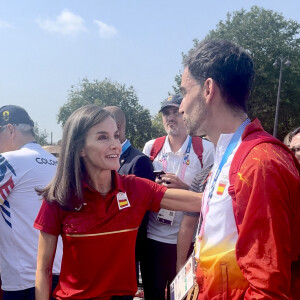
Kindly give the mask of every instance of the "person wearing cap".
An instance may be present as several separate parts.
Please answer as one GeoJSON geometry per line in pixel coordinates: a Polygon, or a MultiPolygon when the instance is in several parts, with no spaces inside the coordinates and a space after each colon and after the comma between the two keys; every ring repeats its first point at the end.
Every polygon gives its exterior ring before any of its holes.
{"type": "MultiPolygon", "coordinates": [[[[35,299],[35,279],[38,239],[39,233],[32,227],[41,205],[41,200],[37,195],[35,188],[41,188],[47,185],[55,173],[57,161],[55,157],[47,152],[39,145],[35,141],[33,127],[34,129],[34,123],[25,110],[19,106],[11,105],[7,105],[0,108],[0,224],[1,228],[0,239],[0,265],[3,295],[3,300],[31,300],[35,299]]],[[[58,256],[54,263],[53,274],[60,274],[60,256],[62,252],[61,244],[59,243],[57,252],[58,256]]],[[[57,282],[57,275],[53,280],[57,282]]]]}
{"type": "MultiPolygon", "coordinates": [[[[156,178],[156,182],[169,188],[189,189],[191,183],[196,174],[200,173],[202,169],[212,165],[214,158],[214,154],[213,145],[209,142],[199,138],[202,147],[201,162],[192,142],[192,137],[188,135],[182,116],[179,112],[179,109],[182,99],[181,95],[173,95],[164,100],[161,105],[162,121],[167,135],[160,150],[154,158],[152,155],[154,145],[158,139],[149,141],[145,144],[143,151],[146,155],[153,159],[154,170],[161,170],[166,173],[159,178],[156,178]]],[[[176,274],[176,263],[177,257],[176,250],[178,233],[183,216],[183,212],[176,212],[162,209],[157,213],[151,212],[149,218],[147,234],[147,250],[146,254],[147,260],[145,268],[143,281],[145,296],[146,300],[156,300],[165,299],[165,289],[168,288],[168,300],[170,296],[169,286],[176,274]]],[[[192,244],[189,251],[192,252],[192,244]]]]}

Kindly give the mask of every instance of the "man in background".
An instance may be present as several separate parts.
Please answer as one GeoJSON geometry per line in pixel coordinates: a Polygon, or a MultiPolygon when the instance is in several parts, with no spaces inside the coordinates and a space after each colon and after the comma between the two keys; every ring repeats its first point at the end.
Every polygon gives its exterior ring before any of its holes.
{"type": "MultiPolygon", "coordinates": [[[[19,106],[11,105],[7,105],[0,108],[0,217],[1,234],[0,235],[0,263],[3,297],[4,300],[35,300],[35,284],[36,264],[39,232],[33,228],[33,224],[42,203],[35,190],[37,188],[43,188],[49,183],[55,173],[57,161],[55,157],[47,152],[39,145],[35,141],[33,129],[34,123],[25,110],[19,106]]],[[[60,272],[60,265],[62,250],[60,243],[55,261],[53,270],[54,284],[58,282],[58,275],[60,272]]]]}
{"type": "MultiPolygon", "coordinates": [[[[182,116],[178,111],[182,100],[181,95],[173,95],[164,100],[161,105],[161,110],[163,123],[167,136],[148,141],[145,145],[143,152],[153,160],[154,169],[166,172],[155,180],[156,182],[170,188],[189,189],[191,183],[196,174],[200,173],[202,169],[212,165],[214,158],[214,154],[213,145],[209,142],[198,137],[194,138],[188,135],[182,116]]],[[[162,209],[157,213],[150,212],[147,235],[147,250],[146,277],[144,282],[145,296],[145,300],[160,300],[165,299],[165,290],[167,286],[168,300],[170,297],[170,290],[169,286],[176,274],[176,268],[177,252],[176,248],[178,231],[183,217],[183,212],[176,212],[162,209]]],[[[189,249],[189,254],[193,250],[190,242],[189,249]]]]}

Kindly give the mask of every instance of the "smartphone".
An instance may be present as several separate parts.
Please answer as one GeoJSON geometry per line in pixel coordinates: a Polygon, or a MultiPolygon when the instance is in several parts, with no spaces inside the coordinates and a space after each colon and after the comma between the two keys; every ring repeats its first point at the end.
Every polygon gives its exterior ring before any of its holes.
{"type": "Polygon", "coordinates": [[[157,170],[152,172],[154,173],[154,174],[156,178],[162,179],[161,178],[161,176],[166,173],[162,170],[157,170]]]}
{"type": "MultiPolygon", "coordinates": [[[[167,174],[162,170],[157,170],[152,172],[154,173],[154,174],[156,178],[161,179],[161,176],[165,174],[167,174]]],[[[169,184],[171,183],[167,181],[163,181],[167,184],[169,184]]]]}

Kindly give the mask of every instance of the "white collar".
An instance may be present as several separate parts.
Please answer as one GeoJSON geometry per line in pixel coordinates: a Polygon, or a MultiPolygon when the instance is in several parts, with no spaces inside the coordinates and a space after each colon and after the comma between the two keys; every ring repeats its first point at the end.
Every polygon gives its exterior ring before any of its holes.
{"type": "Polygon", "coordinates": [[[235,133],[231,133],[227,134],[221,134],[218,140],[217,145],[215,149],[215,163],[221,160],[232,138],[234,134],[235,133]]]}
{"type": "MultiPolygon", "coordinates": [[[[175,153],[173,154],[184,154],[188,145],[189,138],[189,134],[186,139],[182,145],[181,146],[179,150],[175,153]]],[[[164,153],[173,153],[170,146],[169,141],[168,135],[167,135],[163,148],[164,153]]]]}
{"type": "Polygon", "coordinates": [[[127,139],[125,139],[123,143],[120,145],[123,147],[127,141],[127,139]]]}

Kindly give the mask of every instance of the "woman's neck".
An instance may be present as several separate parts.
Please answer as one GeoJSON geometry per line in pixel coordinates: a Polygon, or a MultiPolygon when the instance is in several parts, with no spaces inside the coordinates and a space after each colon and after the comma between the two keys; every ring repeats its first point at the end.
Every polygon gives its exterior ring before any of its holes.
{"type": "Polygon", "coordinates": [[[108,171],[100,171],[95,174],[90,175],[89,173],[88,178],[89,176],[88,182],[89,186],[90,186],[99,192],[102,196],[106,196],[107,193],[111,190],[112,186],[112,174],[110,170],[106,170],[108,171]]]}

